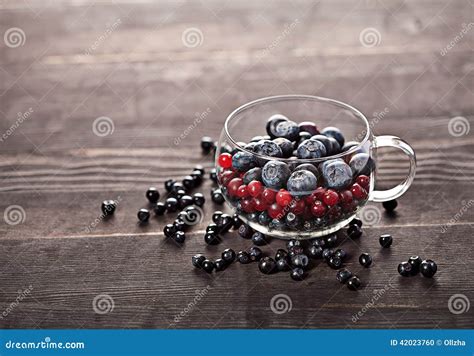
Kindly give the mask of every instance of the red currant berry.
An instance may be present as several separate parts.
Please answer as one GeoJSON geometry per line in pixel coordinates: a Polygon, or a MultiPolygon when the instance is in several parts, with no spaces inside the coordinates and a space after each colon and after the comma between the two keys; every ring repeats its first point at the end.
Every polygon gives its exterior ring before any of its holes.
{"type": "Polygon", "coordinates": [[[315,201],[311,208],[311,213],[316,217],[323,217],[325,214],[327,209],[323,202],[319,201],[315,201]]]}
{"type": "Polygon", "coordinates": [[[257,197],[262,193],[264,188],[263,187],[262,183],[258,181],[251,181],[248,185],[248,190],[249,194],[253,197],[257,197]]]}
{"type": "Polygon", "coordinates": [[[276,202],[281,206],[286,206],[289,204],[290,204],[293,199],[290,193],[284,189],[281,189],[276,195],[276,202]]]}
{"type": "Polygon", "coordinates": [[[268,205],[265,200],[260,197],[255,197],[257,198],[253,198],[254,204],[255,209],[260,212],[267,210],[268,206],[268,205]]]}
{"type": "Polygon", "coordinates": [[[224,170],[219,176],[219,180],[222,185],[227,186],[227,185],[232,179],[236,177],[236,173],[230,170],[224,170]]]}
{"type": "Polygon", "coordinates": [[[231,168],[232,166],[232,156],[228,153],[222,153],[221,155],[220,153],[218,160],[218,164],[223,168],[231,168]]]}
{"type": "Polygon", "coordinates": [[[240,200],[240,204],[243,211],[247,213],[251,213],[254,212],[255,208],[253,199],[247,198],[240,200]]]}
{"type": "Polygon", "coordinates": [[[357,183],[354,183],[351,187],[350,192],[351,190],[352,195],[357,199],[365,199],[367,196],[367,191],[363,188],[357,183]]]}
{"type": "Polygon", "coordinates": [[[341,208],[338,206],[333,206],[328,209],[328,215],[331,219],[333,221],[341,216],[341,208]]]}
{"type": "Polygon", "coordinates": [[[269,204],[273,204],[275,201],[276,193],[277,192],[269,188],[265,188],[262,193],[262,198],[269,204]]]}
{"type": "Polygon", "coordinates": [[[305,206],[305,201],[302,199],[293,199],[290,203],[289,207],[291,212],[297,215],[302,215],[300,214],[304,213],[306,205],[305,206]]]}
{"type": "Polygon", "coordinates": [[[345,190],[339,193],[340,199],[342,205],[349,204],[351,204],[353,201],[353,196],[350,190],[345,190]]]}
{"type": "Polygon", "coordinates": [[[342,203],[341,205],[343,212],[349,213],[354,211],[356,209],[357,205],[357,204],[355,200],[351,200],[353,201],[349,203],[342,203]]]}
{"type": "Polygon", "coordinates": [[[283,216],[283,208],[279,205],[276,203],[274,203],[268,207],[267,211],[269,216],[273,219],[281,219],[283,216]]]}
{"type": "Polygon", "coordinates": [[[326,192],[326,189],[322,187],[318,187],[312,194],[316,200],[322,201],[324,196],[326,192]]]}
{"type": "Polygon", "coordinates": [[[249,195],[248,188],[247,190],[247,185],[244,184],[244,185],[239,186],[236,193],[237,197],[242,198],[248,197],[249,195]]]}
{"type": "Polygon", "coordinates": [[[243,180],[240,178],[234,178],[227,184],[227,188],[229,196],[233,197],[237,196],[237,191],[239,187],[243,184],[243,180]]]}
{"type": "Polygon", "coordinates": [[[370,179],[368,176],[364,175],[361,175],[356,178],[356,183],[357,183],[363,188],[368,191],[369,189],[370,183],[370,179]]]}
{"type": "Polygon", "coordinates": [[[339,194],[335,191],[331,189],[328,189],[325,193],[323,197],[323,202],[330,207],[336,205],[339,201],[339,194]]]}

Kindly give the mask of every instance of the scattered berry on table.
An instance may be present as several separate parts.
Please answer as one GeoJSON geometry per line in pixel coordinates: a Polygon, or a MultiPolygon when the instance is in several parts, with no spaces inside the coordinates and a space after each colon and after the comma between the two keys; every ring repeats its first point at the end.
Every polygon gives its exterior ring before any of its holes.
{"type": "Polygon", "coordinates": [[[303,269],[307,267],[309,263],[309,257],[304,254],[298,254],[291,257],[291,263],[293,267],[298,267],[303,268],[303,269]]]}
{"type": "Polygon", "coordinates": [[[334,254],[334,250],[328,248],[324,248],[326,249],[323,249],[322,254],[322,258],[326,260],[326,261],[330,259],[329,258],[333,256],[334,254]]]}
{"type": "Polygon", "coordinates": [[[257,231],[258,232],[254,232],[251,238],[253,243],[258,246],[262,246],[267,244],[269,240],[269,237],[268,237],[262,233],[257,231]]]}
{"type": "Polygon", "coordinates": [[[337,234],[333,233],[329,235],[328,234],[325,238],[324,236],[325,246],[328,247],[333,247],[337,244],[338,238],[337,234]]]}
{"type": "Polygon", "coordinates": [[[165,236],[169,238],[171,238],[177,230],[174,224],[168,224],[164,227],[163,231],[165,236]]]}
{"type": "Polygon", "coordinates": [[[342,284],[346,283],[352,276],[352,272],[346,269],[342,269],[338,271],[336,275],[336,279],[342,284]]]}
{"type": "Polygon", "coordinates": [[[193,205],[194,202],[193,197],[192,197],[188,195],[184,195],[178,199],[178,205],[180,209],[183,209],[189,206],[193,205]]]}
{"type": "Polygon", "coordinates": [[[360,227],[361,228],[363,224],[362,220],[360,220],[360,219],[356,217],[357,218],[352,219],[350,223],[348,224],[351,225],[356,225],[360,227]]]}
{"type": "Polygon", "coordinates": [[[213,170],[212,168],[209,174],[209,178],[215,183],[217,183],[217,171],[214,167],[213,170]]]}
{"type": "Polygon", "coordinates": [[[422,260],[420,256],[414,255],[415,256],[411,256],[408,260],[408,262],[411,266],[411,274],[413,275],[417,275],[420,271],[420,266],[422,262],[422,260]]]}
{"type": "Polygon", "coordinates": [[[293,268],[290,273],[290,276],[293,280],[298,281],[302,281],[304,278],[304,270],[301,268],[293,268]]]}
{"type": "Polygon", "coordinates": [[[218,234],[219,232],[219,227],[214,223],[209,223],[206,228],[206,232],[209,233],[218,234]]]}
{"type": "Polygon", "coordinates": [[[287,254],[287,251],[283,249],[278,249],[276,252],[275,256],[275,260],[277,261],[283,258],[286,258],[287,254]]]}
{"type": "Polygon", "coordinates": [[[402,276],[407,277],[412,275],[411,270],[412,272],[412,266],[409,262],[405,261],[403,262],[401,262],[398,266],[398,273],[402,276]]]}
{"type": "Polygon", "coordinates": [[[223,251],[221,256],[223,260],[227,262],[228,263],[230,263],[234,261],[236,257],[236,254],[234,250],[230,248],[228,248],[223,251]]]}
{"type": "Polygon", "coordinates": [[[367,253],[362,253],[359,257],[359,262],[362,266],[367,268],[368,267],[372,264],[372,257],[367,253]]]}
{"type": "Polygon", "coordinates": [[[192,257],[192,263],[194,267],[201,269],[202,267],[203,262],[206,260],[206,257],[201,254],[197,254],[192,257]]]}
{"type": "Polygon", "coordinates": [[[172,213],[177,211],[178,210],[179,204],[178,200],[175,198],[171,197],[166,199],[165,204],[167,212],[172,213]]]}
{"type": "Polygon", "coordinates": [[[222,259],[216,259],[214,262],[216,272],[217,271],[223,271],[227,266],[227,262],[222,259]]]}
{"type": "Polygon", "coordinates": [[[270,257],[264,257],[260,259],[259,262],[258,266],[260,271],[265,274],[269,274],[275,271],[276,267],[276,262],[270,257]]]}
{"type": "Polygon", "coordinates": [[[150,213],[148,209],[140,209],[137,214],[138,220],[143,223],[148,221],[150,216],[150,213]]]}
{"type": "Polygon", "coordinates": [[[314,258],[322,258],[323,249],[321,246],[317,246],[313,245],[308,249],[308,253],[309,257],[314,258]]]}
{"type": "Polygon", "coordinates": [[[249,225],[245,224],[242,224],[239,228],[238,232],[241,237],[247,239],[253,238],[252,237],[254,231],[249,225]]]}
{"type": "Polygon", "coordinates": [[[192,198],[193,200],[193,204],[197,206],[202,207],[205,203],[205,198],[203,194],[201,193],[194,193],[192,198]]]}
{"type": "Polygon", "coordinates": [[[334,269],[340,269],[342,266],[343,262],[341,258],[333,254],[327,261],[328,266],[334,269]]]}
{"type": "Polygon", "coordinates": [[[257,247],[254,246],[249,249],[249,254],[252,261],[258,261],[263,257],[263,253],[261,249],[257,247]]]}
{"type": "Polygon", "coordinates": [[[345,250],[341,249],[337,249],[336,251],[335,249],[334,255],[340,258],[342,259],[340,260],[344,260],[347,256],[347,254],[345,250]]]}
{"type": "Polygon", "coordinates": [[[105,200],[102,202],[101,209],[104,216],[108,216],[113,215],[116,209],[117,204],[116,203],[114,200],[105,200]]]}
{"type": "Polygon", "coordinates": [[[389,234],[382,234],[379,239],[379,241],[380,245],[384,248],[388,248],[392,245],[393,241],[393,239],[391,235],[389,234]]]}
{"type": "Polygon", "coordinates": [[[220,189],[216,189],[211,192],[211,198],[213,202],[220,205],[224,203],[225,200],[223,195],[220,189]]]}
{"type": "Polygon", "coordinates": [[[434,276],[436,274],[437,270],[437,264],[433,261],[429,259],[421,262],[420,269],[421,272],[424,277],[430,278],[434,276]]]}
{"type": "Polygon", "coordinates": [[[164,184],[165,189],[167,192],[171,192],[174,184],[176,183],[176,181],[172,179],[169,179],[165,181],[164,184]]]}
{"type": "Polygon", "coordinates": [[[178,243],[184,243],[186,236],[184,231],[176,231],[174,235],[173,234],[172,239],[178,243]]]}
{"type": "Polygon", "coordinates": [[[190,190],[194,188],[195,188],[195,180],[190,174],[189,176],[185,176],[182,181],[182,185],[187,189],[185,190],[190,190]]]}
{"type": "Polygon", "coordinates": [[[249,253],[245,251],[239,251],[237,254],[237,261],[242,264],[247,264],[251,262],[251,259],[249,253]]]}
{"type": "Polygon", "coordinates": [[[361,284],[359,277],[355,276],[351,276],[347,281],[347,285],[350,290],[354,290],[354,291],[360,288],[361,284]]]}
{"type": "Polygon", "coordinates": [[[238,230],[243,223],[238,214],[234,213],[232,217],[233,226],[231,227],[235,230],[238,230]]]}
{"type": "Polygon", "coordinates": [[[388,201],[382,203],[382,204],[384,208],[387,212],[393,212],[396,208],[398,204],[397,200],[390,200],[388,201]]]}
{"type": "Polygon", "coordinates": [[[207,259],[203,261],[201,267],[205,272],[210,273],[215,269],[215,265],[214,262],[208,259],[207,259]]]}
{"type": "Polygon", "coordinates": [[[362,233],[362,229],[357,225],[350,225],[348,229],[347,230],[347,235],[352,239],[357,239],[361,237],[362,233]]]}
{"type": "Polygon", "coordinates": [[[154,187],[150,187],[146,192],[146,197],[150,203],[155,203],[159,201],[160,195],[159,191],[154,187]]]}
{"type": "Polygon", "coordinates": [[[208,153],[215,149],[215,145],[213,139],[210,137],[206,136],[201,138],[201,148],[204,153],[208,153]]]}
{"type": "Polygon", "coordinates": [[[288,262],[288,258],[286,257],[284,258],[283,258],[276,260],[276,267],[278,271],[286,271],[290,269],[290,265],[288,262]]]}
{"type": "Polygon", "coordinates": [[[221,241],[221,240],[218,234],[210,232],[206,232],[208,233],[205,233],[204,238],[205,243],[209,245],[216,245],[220,243],[221,241]]]}
{"type": "Polygon", "coordinates": [[[153,209],[155,214],[159,216],[164,214],[166,211],[166,207],[165,203],[161,202],[157,202],[154,206],[153,209]]]}

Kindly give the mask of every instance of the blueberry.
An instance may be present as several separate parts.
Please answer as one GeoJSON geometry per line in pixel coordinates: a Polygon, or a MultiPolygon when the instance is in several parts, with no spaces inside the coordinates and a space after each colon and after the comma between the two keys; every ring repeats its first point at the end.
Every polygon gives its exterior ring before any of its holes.
{"type": "Polygon", "coordinates": [[[250,141],[251,142],[257,142],[267,139],[263,136],[255,136],[251,138],[250,141]]]}
{"type": "Polygon", "coordinates": [[[298,158],[303,159],[309,159],[318,158],[326,156],[326,149],[324,145],[319,140],[308,139],[299,144],[296,154],[298,158]]]}
{"type": "Polygon", "coordinates": [[[391,200],[389,201],[383,202],[382,204],[384,208],[387,212],[393,212],[396,208],[398,204],[397,200],[391,200]]]}
{"type": "Polygon", "coordinates": [[[352,183],[352,171],[349,165],[347,165],[344,161],[336,160],[332,160],[324,165],[323,171],[322,173],[325,183],[328,188],[341,190],[346,187],[352,183]]]}
{"type": "Polygon", "coordinates": [[[290,229],[297,230],[301,223],[301,221],[300,217],[291,212],[290,212],[286,215],[285,220],[286,224],[290,229]]]}
{"type": "Polygon", "coordinates": [[[286,244],[287,249],[290,249],[294,247],[299,246],[300,246],[301,248],[302,244],[300,240],[291,239],[293,240],[289,240],[286,244]]]}
{"type": "Polygon", "coordinates": [[[270,223],[272,219],[271,218],[265,210],[264,212],[260,213],[258,217],[258,223],[262,225],[266,226],[270,223]]]}
{"type": "Polygon", "coordinates": [[[287,254],[287,253],[288,252],[283,249],[278,249],[276,252],[275,256],[275,260],[277,261],[283,258],[286,258],[287,254]]]}
{"type": "Polygon", "coordinates": [[[298,281],[302,281],[304,278],[304,270],[301,268],[295,268],[291,271],[290,275],[293,280],[298,281]]]}
{"type": "Polygon", "coordinates": [[[178,200],[175,198],[171,197],[166,199],[165,204],[167,212],[168,212],[172,213],[177,211],[179,206],[178,200]]]}
{"type": "Polygon", "coordinates": [[[303,246],[299,245],[297,245],[288,248],[288,257],[291,259],[293,256],[301,254],[304,254],[304,250],[303,246]]]}
{"type": "Polygon", "coordinates": [[[232,229],[237,230],[238,230],[243,223],[238,214],[234,214],[232,217],[232,223],[233,221],[232,228],[232,229]]]}
{"type": "Polygon", "coordinates": [[[248,225],[246,224],[242,224],[239,228],[238,232],[241,237],[247,239],[253,238],[252,237],[253,233],[253,229],[248,225]]]}
{"type": "Polygon", "coordinates": [[[320,247],[324,247],[326,246],[326,242],[324,238],[316,238],[312,240],[311,241],[311,245],[320,247]]]}
{"type": "Polygon", "coordinates": [[[290,266],[288,262],[288,260],[285,256],[285,258],[283,258],[276,260],[276,267],[278,271],[286,271],[290,269],[290,266]]]}
{"type": "Polygon", "coordinates": [[[276,262],[270,257],[265,257],[261,259],[260,260],[258,266],[260,271],[265,274],[269,274],[275,271],[276,267],[276,262]]]}
{"type": "Polygon", "coordinates": [[[174,226],[176,231],[184,231],[187,226],[183,221],[179,219],[175,219],[173,223],[174,226]]]}
{"type": "Polygon", "coordinates": [[[362,174],[363,175],[370,175],[372,171],[373,171],[375,167],[375,163],[369,155],[365,153],[358,153],[353,156],[352,157],[349,163],[351,169],[354,177],[362,174]]]}
{"type": "Polygon", "coordinates": [[[214,223],[210,223],[206,228],[206,233],[210,233],[217,234],[219,233],[219,227],[214,223]]]}
{"type": "Polygon", "coordinates": [[[250,153],[242,151],[238,152],[232,156],[232,167],[237,170],[240,171],[246,171],[256,166],[255,157],[255,156],[250,153]]]}
{"type": "Polygon", "coordinates": [[[178,243],[184,243],[186,237],[184,232],[182,231],[176,231],[176,232],[172,237],[172,239],[178,243]]]}
{"type": "Polygon", "coordinates": [[[344,260],[347,256],[347,254],[345,250],[341,249],[337,249],[334,253],[334,256],[336,256],[340,258],[342,259],[340,260],[344,260]]]}
{"type": "Polygon", "coordinates": [[[237,259],[239,263],[243,264],[247,264],[251,262],[251,259],[249,254],[245,251],[239,251],[237,254],[237,259]]]}
{"type": "Polygon", "coordinates": [[[278,144],[272,141],[268,140],[262,140],[256,143],[258,144],[255,147],[254,152],[257,154],[265,156],[276,157],[282,157],[283,155],[282,151],[278,144]]]}
{"type": "Polygon", "coordinates": [[[313,136],[307,132],[300,132],[296,141],[294,141],[293,146],[294,150],[298,148],[298,147],[302,142],[311,138],[313,136]]]}
{"type": "Polygon", "coordinates": [[[332,137],[327,137],[331,146],[330,150],[327,153],[328,157],[330,155],[336,155],[340,153],[341,151],[341,147],[339,144],[337,140],[332,137]]]}
{"type": "Polygon", "coordinates": [[[218,223],[219,219],[223,214],[223,212],[218,210],[216,211],[214,211],[212,217],[212,221],[216,224],[218,223]]]}
{"type": "Polygon", "coordinates": [[[249,254],[252,261],[261,261],[259,260],[263,257],[263,253],[261,249],[257,247],[254,246],[249,249],[249,254]]]}
{"type": "Polygon", "coordinates": [[[175,184],[174,182],[171,188],[171,193],[176,193],[180,190],[182,190],[186,191],[186,189],[183,184],[179,182],[175,182],[175,184]]]}
{"type": "Polygon", "coordinates": [[[304,164],[300,164],[293,170],[294,172],[297,171],[303,170],[310,171],[316,177],[320,176],[319,175],[318,169],[312,164],[308,163],[302,163],[304,164]]]}
{"type": "Polygon", "coordinates": [[[215,149],[215,145],[213,139],[210,137],[206,136],[201,138],[201,148],[204,153],[208,153],[212,150],[215,149]]]}
{"type": "Polygon", "coordinates": [[[419,256],[415,255],[413,256],[411,256],[408,260],[408,262],[411,266],[411,275],[417,275],[420,271],[420,266],[422,262],[422,260],[419,256]]]}
{"type": "Polygon", "coordinates": [[[393,239],[391,235],[389,234],[382,234],[379,239],[379,241],[380,245],[384,248],[388,248],[392,245],[393,239]]]}
{"type": "Polygon", "coordinates": [[[317,178],[313,173],[308,170],[298,170],[292,173],[287,182],[287,188],[289,192],[290,192],[292,196],[301,196],[310,195],[317,187],[317,178]]]}
{"type": "Polygon", "coordinates": [[[186,195],[186,191],[183,189],[179,189],[179,190],[173,193],[173,197],[177,199],[179,201],[182,197],[186,195]]]}
{"type": "Polygon", "coordinates": [[[137,214],[138,220],[143,223],[148,221],[150,216],[150,213],[148,209],[140,209],[137,214]]]}
{"type": "Polygon", "coordinates": [[[281,220],[277,219],[272,219],[268,226],[269,230],[282,230],[284,229],[286,225],[284,220],[282,218],[281,220]]]}
{"type": "Polygon", "coordinates": [[[223,214],[217,219],[217,223],[216,223],[219,229],[220,233],[226,233],[232,228],[233,224],[233,217],[227,214],[223,214]]]}
{"type": "Polygon", "coordinates": [[[315,123],[309,121],[306,121],[299,123],[300,133],[301,131],[306,132],[312,135],[317,135],[319,132],[315,123]]]}
{"type": "Polygon", "coordinates": [[[352,276],[352,272],[346,269],[342,269],[338,271],[336,275],[336,279],[342,284],[346,283],[352,276]]]}
{"type": "Polygon", "coordinates": [[[329,137],[333,137],[339,143],[340,147],[343,147],[344,145],[345,140],[343,135],[339,129],[335,127],[326,127],[321,131],[321,135],[322,134],[329,137]]]}
{"type": "Polygon", "coordinates": [[[166,207],[165,203],[161,202],[157,202],[154,206],[153,209],[156,215],[163,215],[166,211],[166,207]]]}
{"type": "Polygon", "coordinates": [[[147,191],[146,193],[146,197],[149,201],[151,203],[155,203],[159,201],[160,195],[159,191],[154,187],[150,187],[147,191]]]}
{"type": "Polygon", "coordinates": [[[262,177],[262,170],[260,167],[256,167],[247,171],[242,178],[243,179],[243,183],[248,185],[251,181],[261,181],[262,177]]]}
{"type": "Polygon", "coordinates": [[[324,246],[329,247],[333,247],[337,244],[337,240],[338,240],[337,234],[333,233],[325,237],[324,238],[324,246]]]}
{"type": "Polygon", "coordinates": [[[356,147],[361,143],[354,141],[349,141],[344,144],[341,149],[341,152],[346,152],[350,150],[355,147],[356,147]]]}
{"type": "Polygon", "coordinates": [[[298,267],[303,268],[303,269],[307,267],[309,263],[309,257],[304,254],[298,254],[291,257],[291,263],[293,267],[298,267]]]}
{"type": "Polygon", "coordinates": [[[227,262],[227,263],[231,263],[235,260],[236,256],[236,254],[234,250],[230,248],[228,248],[223,251],[221,256],[223,260],[227,262]]]}
{"type": "Polygon", "coordinates": [[[362,253],[359,257],[359,263],[364,267],[368,268],[372,263],[372,258],[369,254],[365,253],[362,253]]]}
{"type": "Polygon", "coordinates": [[[420,269],[423,276],[429,278],[433,277],[437,271],[437,266],[435,262],[429,259],[421,262],[420,269]]]}
{"type": "Polygon", "coordinates": [[[266,245],[268,243],[269,239],[269,237],[265,236],[263,233],[259,232],[254,232],[251,238],[253,243],[258,246],[266,245]]]}
{"type": "Polygon", "coordinates": [[[216,189],[211,192],[211,198],[214,203],[221,205],[223,204],[225,200],[221,190],[220,189],[216,189]]]}
{"type": "Polygon", "coordinates": [[[279,189],[284,187],[291,173],[288,165],[284,163],[279,161],[272,160],[267,162],[263,168],[262,173],[262,179],[264,184],[268,187],[274,189],[279,189]]]}
{"type": "Polygon", "coordinates": [[[217,172],[216,168],[215,168],[211,169],[211,170],[209,174],[209,178],[215,183],[217,183],[217,172]]]}
{"type": "Polygon", "coordinates": [[[215,270],[218,271],[223,271],[227,266],[227,262],[222,259],[216,259],[214,262],[215,266],[215,270]]]}
{"type": "Polygon", "coordinates": [[[266,127],[266,131],[269,136],[273,138],[277,137],[276,132],[276,128],[279,123],[286,121],[288,121],[288,118],[284,116],[279,114],[275,114],[270,117],[267,122],[266,127]]]}
{"type": "Polygon", "coordinates": [[[347,285],[350,290],[354,290],[354,291],[360,288],[361,284],[361,283],[360,279],[356,276],[351,276],[347,282],[347,285]]]}
{"type": "Polygon", "coordinates": [[[180,209],[183,209],[192,205],[193,205],[194,202],[193,197],[192,197],[188,195],[185,195],[180,198],[179,197],[178,204],[180,209]]]}
{"type": "Polygon", "coordinates": [[[317,134],[319,135],[315,135],[310,138],[312,140],[316,140],[322,143],[324,146],[326,150],[326,156],[330,156],[336,154],[337,151],[339,151],[340,147],[336,140],[332,140],[328,137],[321,134],[317,134]]]}
{"type": "Polygon", "coordinates": [[[362,229],[357,225],[350,225],[348,229],[347,230],[347,235],[352,239],[357,239],[361,237],[362,233],[362,229]]]}
{"type": "Polygon", "coordinates": [[[292,155],[294,147],[291,141],[285,138],[281,137],[273,139],[273,142],[278,145],[282,153],[282,157],[287,158],[288,158],[292,155]]]}
{"type": "Polygon", "coordinates": [[[258,212],[254,212],[252,213],[248,213],[246,217],[247,217],[247,219],[251,222],[257,222],[259,217],[259,213],[258,212]]]}
{"type": "Polygon", "coordinates": [[[398,273],[403,276],[406,277],[411,276],[412,274],[412,266],[409,262],[405,261],[403,262],[401,262],[398,266],[398,273]]]}
{"type": "Polygon", "coordinates": [[[319,246],[315,246],[313,245],[308,249],[308,253],[309,257],[314,258],[322,258],[323,248],[319,246]]]}
{"type": "Polygon", "coordinates": [[[299,128],[297,124],[294,122],[289,120],[287,121],[283,121],[277,124],[275,131],[276,135],[276,137],[280,137],[288,139],[290,141],[294,141],[298,139],[299,133],[299,128]]]}
{"type": "Polygon", "coordinates": [[[203,262],[206,260],[206,257],[200,254],[198,254],[192,257],[192,263],[194,267],[201,269],[202,267],[203,262]]]}
{"type": "Polygon", "coordinates": [[[218,234],[210,232],[207,232],[204,237],[204,240],[206,244],[211,245],[216,245],[220,243],[221,241],[221,240],[218,234]]]}
{"type": "Polygon", "coordinates": [[[343,262],[341,258],[335,255],[332,255],[327,261],[328,266],[329,266],[334,269],[338,269],[342,267],[343,262]]]}
{"type": "Polygon", "coordinates": [[[249,151],[254,152],[255,149],[257,145],[257,142],[250,142],[244,146],[245,149],[249,151]]]}
{"type": "Polygon", "coordinates": [[[357,225],[361,228],[363,224],[362,220],[359,219],[359,218],[355,218],[350,221],[352,222],[349,222],[349,226],[353,225],[357,225]]]}
{"type": "Polygon", "coordinates": [[[109,216],[114,214],[117,205],[116,202],[113,200],[106,200],[102,202],[101,209],[104,216],[109,216]]]}
{"type": "Polygon", "coordinates": [[[188,190],[190,190],[194,188],[195,186],[195,179],[190,175],[186,176],[185,176],[182,181],[183,186],[188,190]]]}
{"type": "Polygon", "coordinates": [[[207,259],[203,261],[202,266],[201,268],[208,273],[210,273],[214,270],[215,266],[214,262],[213,262],[210,260],[207,259]]]}
{"type": "Polygon", "coordinates": [[[193,204],[197,206],[201,207],[203,206],[205,202],[205,198],[203,194],[201,193],[195,193],[192,198],[193,200],[193,204]]]}
{"type": "Polygon", "coordinates": [[[165,189],[167,192],[171,192],[174,184],[176,183],[176,181],[172,179],[169,179],[165,181],[164,184],[165,189]]]}
{"type": "Polygon", "coordinates": [[[323,248],[322,254],[323,260],[324,258],[327,262],[334,254],[334,250],[326,248],[324,250],[323,248]]]}
{"type": "Polygon", "coordinates": [[[177,230],[176,229],[174,224],[168,224],[164,227],[163,231],[165,236],[169,238],[171,238],[177,230]]]}

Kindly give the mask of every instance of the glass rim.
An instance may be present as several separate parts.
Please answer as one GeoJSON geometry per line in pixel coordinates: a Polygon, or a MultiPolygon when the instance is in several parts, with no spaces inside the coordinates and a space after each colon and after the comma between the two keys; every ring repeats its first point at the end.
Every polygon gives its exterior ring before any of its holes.
{"type": "Polygon", "coordinates": [[[238,149],[263,159],[270,160],[274,160],[288,162],[320,162],[332,159],[340,158],[358,151],[368,140],[370,136],[370,128],[368,120],[362,112],[350,105],[337,100],[323,97],[310,95],[291,94],[289,95],[279,95],[260,98],[246,103],[240,106],[231,112],[226,119],[224,125],[224,131],[227,137],[238,149]],[[284,100],[298,100],[303,99],[327,103],[350,111],[358,117],[362,119],[366,128],[366,132],[364,138],[355,146],[344,152],[335,155],[317,158],[304,159],[302,158],[285,158],[262,155],[241,147],[233,138],[229,131],[229,123],[238,114],[252,107],[265,102],[284,100]]]}

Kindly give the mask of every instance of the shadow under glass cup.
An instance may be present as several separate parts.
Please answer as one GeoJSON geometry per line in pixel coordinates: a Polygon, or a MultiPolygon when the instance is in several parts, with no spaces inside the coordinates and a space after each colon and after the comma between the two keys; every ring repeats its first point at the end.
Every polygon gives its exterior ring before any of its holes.
{"type": "MultiPolygon", "coordinates": [[[[227,118],[216,148],[216,165],[219,185],[228,204],[232,206],[244,222],[256,230],[273,236],[288,239],[304,239],[327,235],[340,229],[353,219],[360,208],[364,206],[369,199],[375,201],[384,201],[396,198],[406,191],[414,178],[416,163],[414,152],[408,144],[394,136],[373,136],[367,120],[361,112],[351,106],[335,100],[313,96],[299,95],[284,95],[260,99],[246,104],[233,111],[227,118]],[[342,145],[325,156],[311,159],[272,157],[255,152],[255,144],[248,143],[274,139],[267,136],[265,127],[269,118],[275,115],[281,115],[298,124],[302,130],[312,131],[303,127],[305,122],[315,123],[319,132],[328,127],[337,127],[342,133],[345,139],[342,145]],[[397,147],[407,154],[410,160],[410,171],[405,181],[393,188],[386,191],[374,191],[374,182],[376,163],[376,147],[397,147]],[[318,182],[309,189],[295,190],[294,182],[302,176],[295,173],[301,164],[312,165],[309,169],[318,182]],[[284,178],[280,184],[270,184],[265,173],[273,174],[275,167],[282,170],[284,178]],[[219,162],[219,157],[223,152],[232,156],[232,166],[223,167],[219,162]],[[249,193],[248,185],[252,179],[262,182],[262,187],[249,193]]],[[[293,140],[292,144],[295,151],[301,142],[318,132],[305,132],[298,138],[293,140]]]]}

